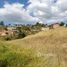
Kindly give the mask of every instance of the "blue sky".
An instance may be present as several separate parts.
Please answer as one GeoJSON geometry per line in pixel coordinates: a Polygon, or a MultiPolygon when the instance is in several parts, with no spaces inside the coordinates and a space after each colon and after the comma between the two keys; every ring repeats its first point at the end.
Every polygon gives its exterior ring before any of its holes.
{"type": "Polygon", "coordinates": [[[19,2],[20,3],[25,5],[26,7],[28,4],[28,0],[0,0],[0,7],[4,7],[3,6],[5,2],[11,3],[10,4],[19,2]]]}
{"type": "Polygon", "coordinates": [[[29,24],[37,22],[39,22],[43,23],[41,22],[46,23],[52,23],[64,21],[67,22],[67,0],[0,0],[0,21],[3,21],[7,23],[7,22],[10,23],[16,23],[29,24]]]}

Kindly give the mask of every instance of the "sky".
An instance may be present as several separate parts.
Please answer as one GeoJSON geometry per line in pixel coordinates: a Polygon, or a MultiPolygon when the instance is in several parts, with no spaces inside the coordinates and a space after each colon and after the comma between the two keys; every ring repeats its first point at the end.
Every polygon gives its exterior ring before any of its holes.
{"type": "Polygon", "coordinates": [[[17,3],[24,4],[26,7],[28,4],[28,0],[0,0],[0,7],[3,7],[4,3],[7,2],[11,4],[13,3],[17,3]]]}
{"type": "Polygon", "coordinates": [[[15,23],[26,24],[32,24],[37,22],[46,23],[52,23],[61,22],[62,21],[67,22],[67,0],[0,0],[0,21],[4,21],[6,23],[10,23],[17,24],[15,23]]]}

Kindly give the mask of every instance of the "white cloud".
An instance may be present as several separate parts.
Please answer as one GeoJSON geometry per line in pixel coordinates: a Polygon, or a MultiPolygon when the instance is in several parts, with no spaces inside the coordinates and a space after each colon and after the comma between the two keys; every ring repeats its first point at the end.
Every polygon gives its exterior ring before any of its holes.
{"type": "Polygon", "coordinates": [[[56,0],[58,1],[55,0],[55,3],[54,0],[29,0],[31,3],[28,7],[29,12],[33,14],[35,17],[40,18],[38,19],[44,22],[47,21],[45,22],[50,21],[54,21],[52,22],[56,21],[54,22],[58,21],[62,21],[67,19],[67,0],[56,0]],[[40,10],[40,14],[39,12],[40,10]]]}
{"type": "Polygon", "coordinates": [[[26,7],[28,8],[24,9],[23,7],[24,5],[19,3],[9,4],[8,3],[4,4],[4,8],[0,8],[0,19],[5,21],[12,22],[17,22],[30,23],[38,21],[41,21],[45,23],[48,22],[46,23],[52,22],[56,22],[57,20],[57,22],[65,20],[63,21],[67,21],[66,18],[67,20],[67,0],[56,0],[58,1],[54,0],[29,0],[29,1],[31,4],[26,7]]]}
{"type": "Polygon", "coordinates": [[[36,22],[37,20],[37,18],[30,16],[28,12],[27,13],[27,9],[26,11],[23,7],[25,5],[17,3],[11,4],[6,3],[3,8],[0,8],[0,20],[4,20],[6,22],[14,22],[27,23],[36,22]]]}

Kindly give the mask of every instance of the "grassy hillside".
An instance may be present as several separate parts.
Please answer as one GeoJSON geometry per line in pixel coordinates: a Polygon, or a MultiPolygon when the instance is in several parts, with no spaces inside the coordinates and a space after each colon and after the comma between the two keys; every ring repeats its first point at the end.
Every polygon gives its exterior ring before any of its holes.
{"type": "MultiPolygon", "coordinates": [[[[31,35],[23,39],[20,39],[6,42],[7,44],[6,46],[4,43],[4,46],[8,49],[5,49],[2,45],[1,43],[0,47],[1,45],[0,49],[2,46],[2,51],[1,49],[0,51],[2,55],[3,53],[3,56],[0,56],[1,57],[5,57],[4,58],[5,61],[7,61],[7,66],[10,67],[67,67],[67,28],[59,27],[61,28],[53,29],[48,31],[44,31],[34,35],[31,35]],[[2,52],[3,49],[5,51],[7,52],[2,52]],[[6,57],[5,55],[6,53],[6,57]]],[[[3,61],[3,59],[1,58],[1,61],[3,61]]]]}

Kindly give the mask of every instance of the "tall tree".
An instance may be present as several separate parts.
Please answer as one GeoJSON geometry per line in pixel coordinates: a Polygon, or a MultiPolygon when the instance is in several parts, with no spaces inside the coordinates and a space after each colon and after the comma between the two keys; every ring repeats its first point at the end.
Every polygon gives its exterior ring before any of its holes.
{"type": "Polygon", "coordinates": [[[1,20],[0,25],[4,26],[4,22],[2,21],[1,20]]]}
{"type": "Polygon", "coordinates": [[[64,24],[66,23],[62,22],[61,21],[60,26],[64,26],[64,24]]]}

